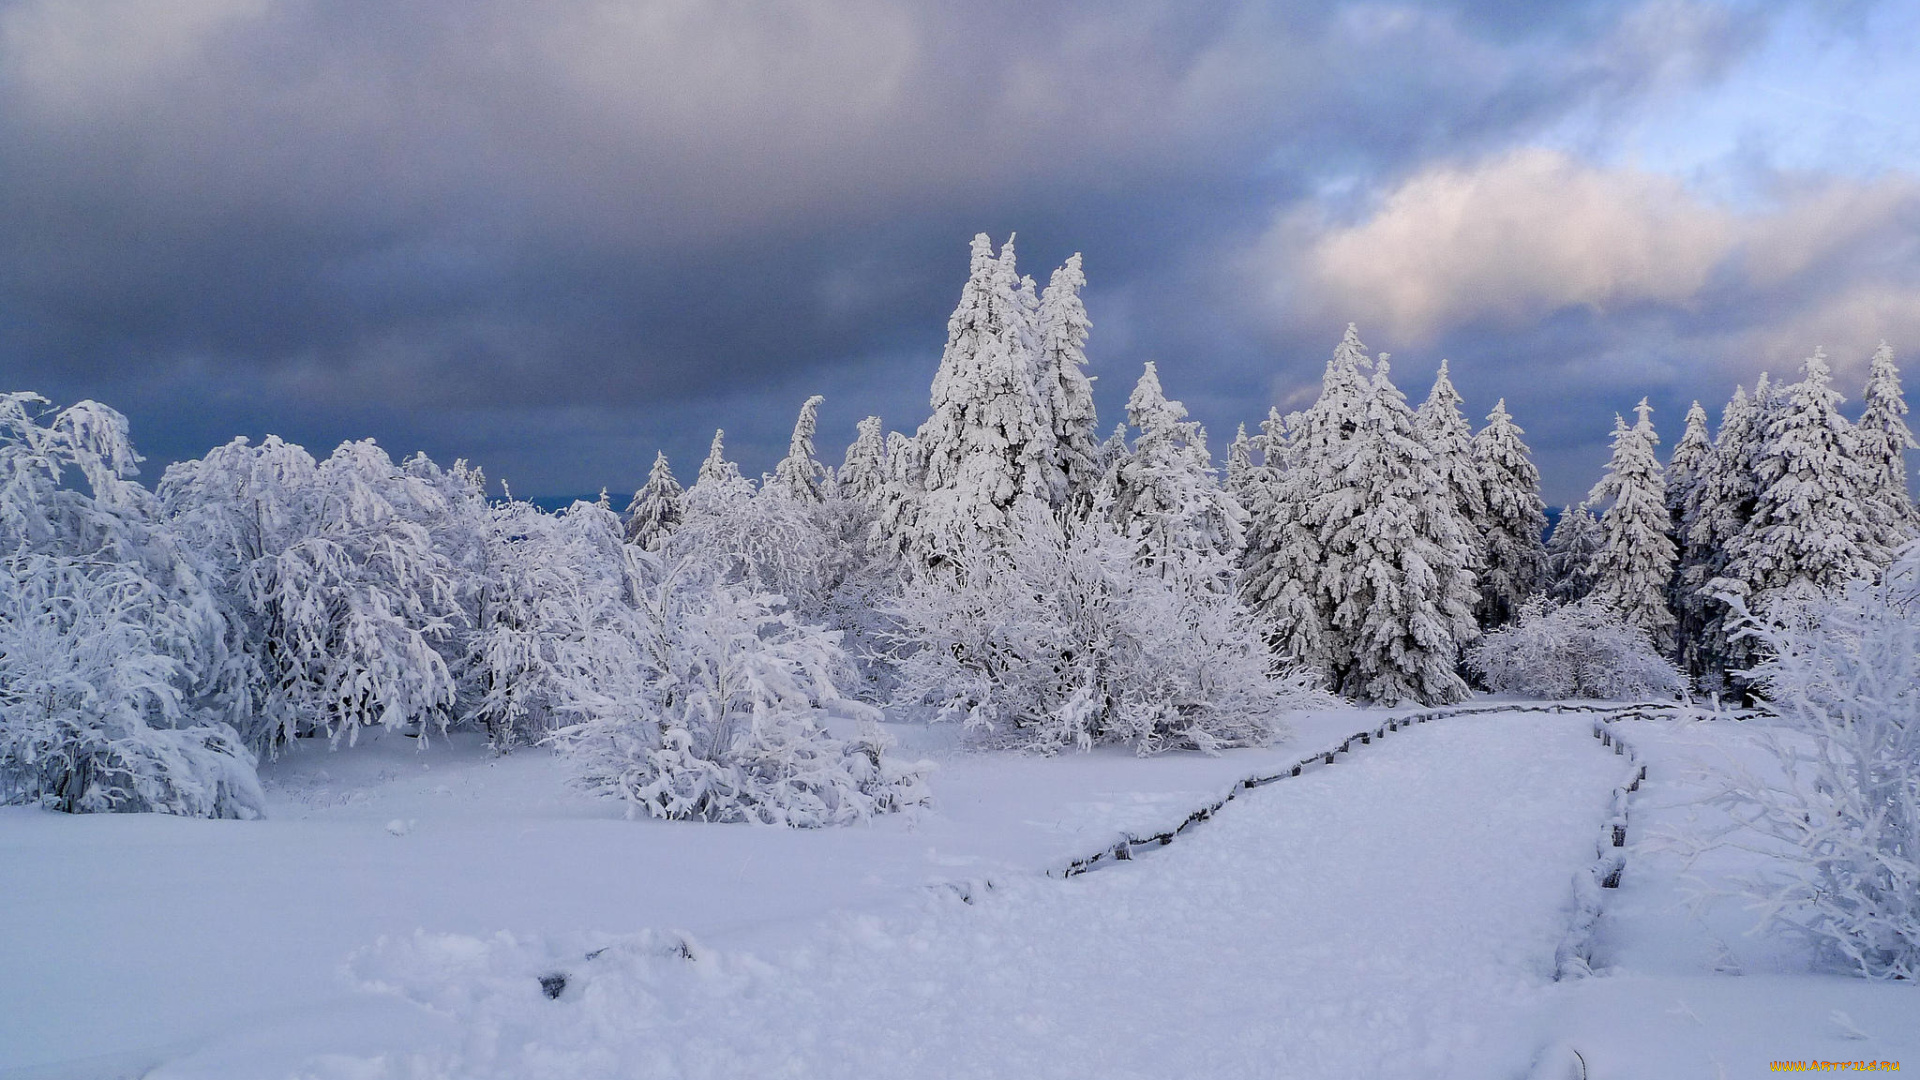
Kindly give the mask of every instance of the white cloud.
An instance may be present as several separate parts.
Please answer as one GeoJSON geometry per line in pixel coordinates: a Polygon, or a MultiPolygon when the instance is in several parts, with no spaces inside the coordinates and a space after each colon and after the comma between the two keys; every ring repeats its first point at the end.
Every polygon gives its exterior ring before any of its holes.
{"type": "Polygon", "coordinates": [[[1675,342],[1699,344],[1703,357],[1741,368],[1803,354],[1817,344],[1849,348],[1919,332],[1920,286],[1912,258],[1920,243],[1920,177],[1897,173],[1869,183],[1830,177],[1785,183],[1767,206],[1738,211],[1707,201],[1674,178],[1630,167],[1600,167],[1545,148],[1521,148],[1470,166],[1443,165],[1420,172],[1385,194],[1366,218],[1344,226],[1293,213],[1277,222],[1258,246],[1258,264],[1278,291],[1282,316],[1331,322],[1356,319],[1404,345],[1428,342],[1465,327],[1520,331],[1566,308],[1585,308],[1601,317],[1665,312],[1675,342]]]}

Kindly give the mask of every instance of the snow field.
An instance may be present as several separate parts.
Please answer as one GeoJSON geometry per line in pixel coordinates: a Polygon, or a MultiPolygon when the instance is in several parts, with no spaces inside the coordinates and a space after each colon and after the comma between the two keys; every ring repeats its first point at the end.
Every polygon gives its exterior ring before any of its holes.
{"type": "Polygon", "coordinates": [[[1780,934],[1751,934],[1759,914],[1734,897],[1720,897],[1695,910],[1695,896],[1729,888],[1734,878],[1754,870],[1767,856],[1746,846],[1727,845],[1690,861],[1661,841],[1665,836],[1702,835],[1728,826],[1724,812],[1703,802],[1730,766],[1743,765],[1762,777],[1777,775],[1777,766],[1757,744],[1767,720],[1635,718],[1607,725],[1648,766],[1647,779],[1632,797],[1626,866],[1618,889],[1607,891],[1590,947],[1596,977],[1562,982],[1553,990],[1554,1038],[1580,1052],[1590,1080],[1653,1080],[1762,1076],[1772,1061],[1901,1061],[1911,1070],[1920,1060],[1920,986],[1819,973],[1810,949],[1780,934]]]}
{"type": "Polygon", "coordinates": [[[621,803],[572,791],[561,759],[537,748],[495,756],[477,735],[457,732],[422,749],[415,740],[370,728],[354,748],[330,752],[322,740],[300,740],[262,769],[269,816],[257,821],[207,821],[157,815],[62,815],[25,807],[0,808],[0,1066],[5,1080],[131,1076],[222,1034],[245,1028],[312,1040],[303,1017],[348,1010],[356,994],[340,973],[346,957],[380,937],[429,932],[483,937],[501,929],[535,938],[589,928],[626,933],[649,927],[685,928],[699,939],[757,951],[787,945],[832,912],[893,908],[942,883],[1036,875],[1122,839],[1166,828],[1246,775],[1269,773],[1380,719],[1377,715],[1343,709],[1289,716],[1296,741],[1283,747],[1140,758],[1117,748],[1045,758],[964,750],[956,726],[890,725],[906,757],[933,757],[935,806],[839,829],[803,830],[624,820],[621,803]]]}
{"type": "Polygon", "coordinates": [[[659,933],[391,934],[357,954],[349,967],[362,995],[384,1000],[393,1020],[363,1031],[306,1016],[295,1039],[244,1036],[171,1062],[154,1077],[267,1076],[339,1077],[1136,1076],[1482,1077],[1524,1074],[1543,1038],[1536,1013],[1571,916],[1571,875],[1587,861],[1620,768],[1591,737],[1591,719],[1526,713],[1455,717],[1408,729],[1323,769],[1241,796],[1211,822],[1157,853],[1064,881],[1019,876],[965,902],[952,893],[928,893],[912,908],[834,915],[782,948],[752,952],[695,942],[683,959],[680,937],[659,933]],[[544,998],[537,976],[564,970],[571,980],[557,1001],[544,998]]]}

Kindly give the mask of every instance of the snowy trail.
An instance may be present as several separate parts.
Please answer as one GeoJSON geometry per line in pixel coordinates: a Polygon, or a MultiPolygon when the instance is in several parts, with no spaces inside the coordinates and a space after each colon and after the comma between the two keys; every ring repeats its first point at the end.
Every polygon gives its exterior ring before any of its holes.
{"type": "Polygon", "coordinates": [[[1409,729],[1327,768],[1245,795],[1207,825],[1153,855],[1066,881],[1023,879],[967,904],[951,896],[890,917],[848,916],[822,926],[807,947],[768,957],[696,949],[693,962],[675,955],[669,939],[639,940],[584,961],[608,937],[526,940],[424,934],[374,947],[354,963],[372,1005],[385,995],[383,1024],[329,1026],[314,1016],[297,1038],[272,1031],[209,1047],[153,1076],[542,1077],[1496,1077],[1523,1075],[1542,1040],[1538,1012],[1569,917],[1572,873],[1588,861],[1620,762],[1591,739],[1589,718],[1531,714],[1463,716],[1409,729]],[[544,1000],[535,976],[560,969],[572,976],[559,1001],[544,1000]]]}

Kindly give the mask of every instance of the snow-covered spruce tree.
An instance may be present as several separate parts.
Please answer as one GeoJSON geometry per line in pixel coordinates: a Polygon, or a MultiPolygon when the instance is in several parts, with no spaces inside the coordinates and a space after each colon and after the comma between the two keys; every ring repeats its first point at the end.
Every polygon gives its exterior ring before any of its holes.
{"type": "Polygon", "coordinates": [[[1248,497],[1255,482],[1256,465],[1253,456],[1254,445],[1243,422],[1238,427],[1235,438],[1228,447],[1225,477],[1225,486],[1245,508],[1253,501],[1248,497]]]}
{"type": "Polygon", "coordinates": [[[664,452],[658,451],[645,485],[636,491],[626,511],[626,542],[648,549],[656,549],[673,530],[677,528],[684,515],[684,490],[673,475],[664,452]]]}
{"type": "Polygon", "coordinates": [[[882,419],[877,416],[869,416],[858,423],[855,440],[848,446],[843,463],[835,476],[834,489],[841,496],[858,502],[870,510],[877,511],[881,503],[888,476],[886,440],[882,432],[882,419]]]}
{"type": "Polygon", "coordinates": [[[1165,397],[1154,363],[1148,361],[1127,405],[1129,421],[1141,431],[1129,454],[1112,469],[1105,483],[1112,491],[1110,510],[1115,525],[1135,543],[1138,562],[1169,576],[1202,573],[1211,577],[1205,586],[1226,589],[1232,559],[1236,558],[1244,542],[1245,512],[1214,475],[1201,424],[1188,420],[1185,405],[1165,397]]]}
{"type": "Polygon", "coordinates": [[[1636,408],[1638,420],[1630,429],[1618,416],[1612,440],[1612,454],[1606,472],[1590,493],[1591,501],[1611,500],[1599,522],[1604,542],[1592,561],[1593,585],[1589,596],[1630,624],[1647,631],[1661,651],[1672,651],[1674,617],[1667,604],[1667,590],[1677,557],[1667,508],[1663,471],[1655,451],[1659,441],[1651,422],[1651,407],[1644,398],[1636,408]]]}
{"type": "Polygon", "coordinates": [[[914,442],[924,469],[924,491],[910,546],[921,568],[939,568],[975,546],[1005,546],[1023,503],[1033,499],[1051,508],[1055,446],[1053,421],[1036,392],[1036,340],[1016,269],[1011,238],[996,257],[985,233],[973,240],[970,276],[949,322],[949,335],[931,391],[932,414],[921,426],[914,442]]]}
{"type": "Polygon", "coordinates": [[[1595,559],[1605,542],[1604,534],[1588,503],[1563,509],[1546,545],[1548,596],[1555,601],[1566,603],[1583,599],[1592,591],[1595,559]]]}
{"type": "Polygon", "coordinates": [[[1052,422],[1052,471],[1049,476],[1051,501],[1057,511],[1085,512],[1104,473],[1100,468],[1097,420],[1090,379],[1082,370],[1087,363],[1085,347],[1091,325],[1079,294],[1086,284],[1080,254],[1076,253],[1054,272],[1039,302],[1036,389],[1052,422]]]}
{"type": "MultiPolygon", "coordinates": [[[[1005,549],[971,548],[960,553],[949,574],[925,576],[911,583],[893,610],[903,651],[894,706],[991,733],[1007,744],[1048,752],[1103,743],[1127,744],[1142,754],[1183,747],[1208,751],[1227,746],[1264,744],[1279,734],[1281,712],[1327,702],[1306,677],[1275,667],[1260,631],[1236,597],[1140,566],[1133,542],[1114,527],[1102,493],[1088,518],[1071,518],[1062,529],[1037,502],[1021,510],[1024,520],[1005,549]]],[[[1231,569],[1225,557],[1213,556],[1220,575],[1231,569]]]]}
{"type": "Polygon", "coordinates": [[[1469,526],[1475,558],[1472,569],[1478,574],[1486,562],[1480,543],[1480,527],[1487,515],[1484,483],[1475,462],[1472,429],[1461,409],[1462,399],[1449,378],[1449,362],[1443,359],[1429,395],[1415,413],[1416,434],[1432,456],[1432,464],[1462,520],[1469,526]]]}
{"type": "Polygon", "coordinates": [[[1476,637],[1472,538],[1415,427],[1415,416],[1391,380],[1385,353],[1376,360],[1365,409],[1312,512],[1325,538],[1321,592],[1330,602],[1328,625],[1339,644],[1335,657],[1337,685],[1344,697],[1391,706],[1409,700],[1430,704],[1459,701],[1468,691],[1456,670],[1461,648],[1476,637]]]}
{"type": "Polygon", "coordinates": [[[629,815],[811,827],[849,822],[927,802],[921,764],[906,764],[884,752],[889,741],[876,724],[878,711],[842,697],[835,684],[849,668],[834,633],[801,623],[773,597],[732,579],[732,568],[694,553],[673,557],[620,544],[622,586],[613,599],[572,594],[555,599],[582,608],[570,620],[586,632],[562,643],[563,710],[575,721],[549,736],[585,788],[627,801],[629,815]],[[826,725],[835,715],[858,726],[853,738],[830,735],[826,725]]]}
{"type": "Polygon", "coordinates": [[[1546,520],[1539,490],[1539,475],[1519,427],[1511,420],[1502,398],[1487,417],[1487,423],[1472,439],[1473,462],[1480,482],[1485,513],[1478,521],[1479,543],[1483,564],[1478,585],[1481,598],[1477,613],[1483,628],[1509,623],[1525,601],[1547,587],[1546,520]]]}
{"type": "Polygon", "coordinates": [[[1314,673],[1332,686],[1339,657],[1349,656],[1331,633],[1332,593],[1323,586],[1327,535],[1318,499],[1330,484],[1365,414],[1372,390],[1363,370],[1373,364],[1351,323],[1323,372],[1321,393],[1312,407],[1287,424],[1273,413],[1263,425],[1265,493],[1253,506],[1243,561],[1241,596],[1267,628],[1276,654],[1286,662],[1314,673]]]}
{"type": "MultiPolygon", "coordinates": [[[[1725,569],[1707,586],[1715,592],[1742,599],[1750,609],[1764,615],[1774,601],[1792,591],[1829,591],[1856,577],[1869,577],[1879,569],[1868,554],[1859,465],[1848,455],[1849,430],[1837,407],[1843,398],[1831,387],[1830,373],[1821,350],[1805,361],[1801,381],[1776,394],[1777,402],[1752,463],[1755,492],[1752,516],[1727,545],[1725,569]]],[[[1731,659],[1742,665],[1753,655],[1736,638],[1731,659]]]]}
{"type": "Polygon", "coordinates": [[[883,557],[904,563],[912,554],[924,492],[924,468],[914,439],[899,432],[890,432],[887,441],[886,459],[887,477],[879,496],[874,522],[869,531],[867,542],[869,552],[876,558],[883,557]]]}
{"type": "Polygon", "coordinates": [[[228,720],[243,706],[245,668],[234,660],[235,627],[203,584],[206,567],[163,521],[153,496],[133,480],[139,462],[123,415],[90,401],[57,411],[37,393],[0,394],[0,654],[0,803],[33,802],[68,812],[151,811],[194,816],[251,818],[260,815],[264,801],[254,775],[254,758],[228,720]]]}
{"type": "Polygon", "coordinates": [[[1723,673],[1734,651],[1738,616],[1708,585],[1723,573],[1729,549],[1752,516],[1755,492],[1752,467],[1759,413],[1743,387],[1738,387],[1724,409],[1711,452],[1705,460],[1680,524],[1683,543],[1679,568],[1680,590],[1690,611],[1682,617],[1698,619],[1698,630],[1683,642],[1681,658],[1687,671],[1705,688],[1718,689],[1724,682],[1723,673]]]}
{"type": "Polygon", "coordinates": [[[1878,582],[1860,579],[1799,610],[1791,621],[1750,621],[1764,659],[1753,672],[1761,706],[1778,724],[1761,732],[1778,765],[1764,776],[1738,769],[1718,799],[1736,821],[1761,837],[1776,858],[1742,885],[1749,899],[1761,907],[1766,923],[1802,934],[1840,966],[1870,978],[1920,979],[1920,550],[1910,546],[1878,582]]]}
{"type": "Polygon", "coordinates": [[[1690,541],[1691,523],[1697,516],[1709,484],[1713,450],[1705,409],[1695,400],[1686,415],[1684,432],[1669,458],[1666,470],[1666,500],[1675,538],[1677,555],[1674,575],[1668,587],[1669,606],[1675,616],[1676,651],[1690,671],[1695,667],[1695,658],[1701,654],[1708,613],[1697,588],[1701,580],[1697,566],[1709,556],[1690,541]]]}
{"type": "Polygon", "coordinates": [[[791,436],[788,453],[776,466],[772,478],[763,484],[763,490],[776,490],[800,502],[817,505],[823,501],[830,476],[829,470],[815,458],[814,439],[817,428],[818,408],[825,398],[814,394],[803,403],[791,436]]]}
{"type": "Polygon", "coordinates": [[[1849,454],[1859,467],[1862,502],[1869,528],[1867,543],[1869,557],[1878,564],[1888,564],[1896,552],[1920,532],[1908,486],[1904,452],[1917,446],[1905,420],[1908,411],[1891,348],[1883,342],[1873,355],[1864,392],[1864,408],[1860,421],[1852,428],[1849,454]]]}
{"type": "Polygon", "coordinates": [[[686,494],[684,521],[662,548],[671,562],[700,554],[727,568],[729,580],[747,583],[754,591],[776,594],[801,613],[811,613],[832,587],[837,558],[813,503],[791,495],[775,481],[757,490],[724,455],[723,432],[717,432],[696,483],[686,494]]]}
{"type": "Polygon", "coordinates": [[[1649,635],[1590,598],[1561,606],[1537,597],[1520,606],[1515,624],[1489,632],[1466,651],[1466,664],[1490,691],[1527,698],[1553,700],[1576,698],[1615,700],[1678,697],[1686,683],[1680,671],[1657,652],[1649,635]]]}

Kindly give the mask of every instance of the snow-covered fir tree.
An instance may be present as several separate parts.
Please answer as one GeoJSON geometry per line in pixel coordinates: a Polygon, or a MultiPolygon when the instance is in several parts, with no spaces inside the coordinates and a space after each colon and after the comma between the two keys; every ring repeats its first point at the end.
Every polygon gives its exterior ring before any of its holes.
{"type": "Polygon", "coordinates": [[[1697,588],[1701,580],[1695,567],[1707,555],[1690,541],[1690,524],[1697,515],[1704,494],[1708,488],[1713,450],[1706,412],[1698,401],[1693,401],[1686,415],[1684,432],[1671,453],[1666,468],[1666,498],[1676,544],[1676,568],[1669,586],[1669,605],[1675,616],[1675,640],[1677,652],[1691,672],[1694,665],[1691,657],[1698,652],[1708,613],[1697,588]]]}
{"type": "MultiPolygon", "coordinates": [[[[1416,433],[1432,456],[1433,466],[1461,518],[1472,527],[1483,521],[1487,513],[1484,484],[1474,459],[1472,429],[1461,409],[1462,399],[1449,378],[1449,362],[1443,359],[1429,395],[1416,412],[1416,433]]],[[[1477,528],[1474,533],[1477,572],[1485,557],[1479,552],[1477,528]]]]}
{"type": "Polygon", "coordinates": [[[1591,593],[1593,585],[1594,561],[1606,539],[1588,502],[1576,506],[1563,509],[1546,544],[1548,593],[1551,599],[1562,603],[1578,601],[1591,593]]]}
{"type": "Polygon", "coordinates": [[[1038,353],[1035,373],[1037,392],[1051,418],[1053,442],[1050,500],[1057,510],[1071,506],[1083,513],[1103,473],[1099,466],[1099,438],[1091,380],[1082,370],[1087,364],[1085,346],[1091,325],[1079,295],[1086,282],[1078,252],[1054,272],[1040,300],[1038,312],[1038,353]]]}
{"type": "MultiPolygon", "coordinates": [[[[1236,557],[1244,540],[1245,513],[1235,498],[1221,487],[1213,471],[1202,425],[1188,419],[1184,404],[1166,398],[1154,363],[1149,361],[1127,404],[1128,418],[1140,432],[1131,450],[1108,475],[1112,520],[1137,546],[1137,556],[1144,565],[1168,574],[1188,574],[1205,562],[1207,566],[1228,566],[1218,559],[1236,557]]],[[[1222,577],[1209,584],[1224,588],[1227,582],[1222,577]]]]}
{"type": "Polygon", "coordinates": [[[1547,524],[1539,488],[1539,474],[1519,426],[1514,423],[1501,398],[1471,443],[1472,460],[1481,488],[1484,513],[1477,521],[1482,566],[1478,584],[1481,599],[1476,613],[1483,628],[1507,624],[1526,601],[1547,587],[1547,555],[1543,540],[1547,524]]]}
{"type": "Polygon", "coordinates": [[[717,431],[707,459],[703,464],[696,484],[686,492],[684,521],[661,549],[671,561],[698,556],[729,567],[730,580],[743,582],[756,591],[774,594],[799,611],[810,611],[829,591],[838,559],[814,503],[796,497],[776,482],[759,491],[724,454],[723,433],[717,431]]]}
{"type": "Polygon", "coordinates": [[[684,515],[684,490],[673,475],[665,453],[658,450],[646,483],[636,491],[626,510],[626,542],[650,549],[657,548],[667,534],[677,528],[684,515]]]}
{"type": "Polygon", "coordinates": [[[831,472],[815,458],[814,438],[817,430],[818,409],[824,399],[821,395],[813,395],[803,403],[790,439],[787,455],[777,463],[772,479],[765,487],[807,504],[820,504],[824,499],[831,472]]]}
{"type": "Polygon", "coordinates": [[[1737,387],[1722,413],[1710,454],[1704,460],[1678,525],[1682,544],[1678,571],[1681,619],[1696,628],[1681,639],[1681,658],[1688,673],[1708,689],[1721,685],[1720,671],[1727,665],[1740,619],[1710,585],[1725,569],[1728,549],[1750,520],[1754,504],[1753,455],[1758,446],[1756,431],[1760,415],[1744,387],[1737,387]]]}
{"type": "Polygon", "coordinates": [[[1373,364],[1351,323],[1323,372],[1321,392],[1314,405],[1285,426],[1275,414],[1263,425],[1268,486],[1250,523],[1240,590],[1247,604],[1267,625],[1277,656],[1315,673],[1332,685],[1348,651],[1342,648],[1330,630],[1335,593],[1325,583],[1328,527],[1321,496],[1334,482],[1372,398],[1372,387],[1364,371],[1373,364]]]}
{"type": "Polygon", "coordinates": [[[842,464],[835,477],[834,490],[843,497],[854,500],[874,510],[878,510],[887,481],[887,449],[880,416],[869,416],[858,423],[856,438],[848,447],[842,464]]]}
{"type": "Polygon", "coordinates": [[[1013,242],[1009,240],[996,258],[986,234],[973,240],[969,280],[949,321],[949,335],[931,391],[931,414],[914,438],[923,470],[924,493],[909,545],[921,567],[937,567],[971,546],[1003,546],[1011,535],[1021,504],[1034,499],[1052,508],[1055,444],[1053,423],[1035,391],[1036,344],[1034,330],[1015,267],[1013,242]]]}
{"type": "Polygon", "coordinates": [[[1908,411],[1891,347],[1882,342],[1873,355],[1864,392],[1864,410],[1858,423],[1853,427],[1849,453],[1860,470],[1861,497],[1869,528],[1867,542],[1869,557],[1882,566],[1890,562],[1900,548],[1915,538],[1917,523],[1907,481],[1904,452],[1917,446],[1905,419],[1908,411]]]}
{"type": "Polygon", "coordinates": [[[1336,672],[1341,693],[1357,700],[1391,705],[1410,700],[1430,705],[1461,700],[1468,690],[1456,670],[1462,647],[1478,636],[1473,611],[1478,599],[1473,583],[1474,541],[1415,426],[1415,415],[1392,382],[1386,354],[1380,354],[1367,387],[1367,399],[1356,428],[1330,470],[1328,487],[1314,500],[1312,513],[1326,538],[1321,590],[1329,603],[1328,627],[1337,641],[1336,672]]]}
{"type": "Polygon", "coordinates": [[[1228,446],[1225,480],[1225,486],[1245,507],[1249,501],[1246,496],[1254,482],[1255,463],[1253,456],[1253,443],[1243,422],[1238,427],[1235,438],[1228,446]]]}
{"type": "Polygon", "coordinates": [[[1658,438],[1651,422],[1651,406],[1644,398],[1636,408],[1638,419],[1630,428],[1617,416],[1607,471],[1588,496],[1595,502],[1611,500],[1599,522],[1605,541],[1594,557],[1592,598],[1628,623],[1646,631],[1661,650],[1672,650],[1674,617],[1666,601],[1676,559],[1662,468],[1656,453],[1658,438]]]}
{"type": "Polygon", "coordinates": [[[912,554],[920,509],[924,495],[924,470],[914,438],[898,432],[888,434],[886,454],[887,480],[881,492],[874,522],[869,531],[868,548],[877,556],[903,560],[912,554]]]}
{"type": "MultiPolygon", "coordinates": [[[[1834,390],[1823,350],[1818,350],[1804,362],[1801,381],[1773,394],[1776,403],[1752,463],[1755,492],[1752,516],[1727,545],[1725,569],[1708,587],[1743,600],[1751,610],[1762,612],[1789,590],[1829,591],[1856,577],[1871,577],[1879,568],[1869,554],[1859,464],[1849,455],[1850,427],[1837,410],[1842,397],[1834,390]]],[[[1735,646],[1736,663],[1748,654],[1735,646]]]]}

